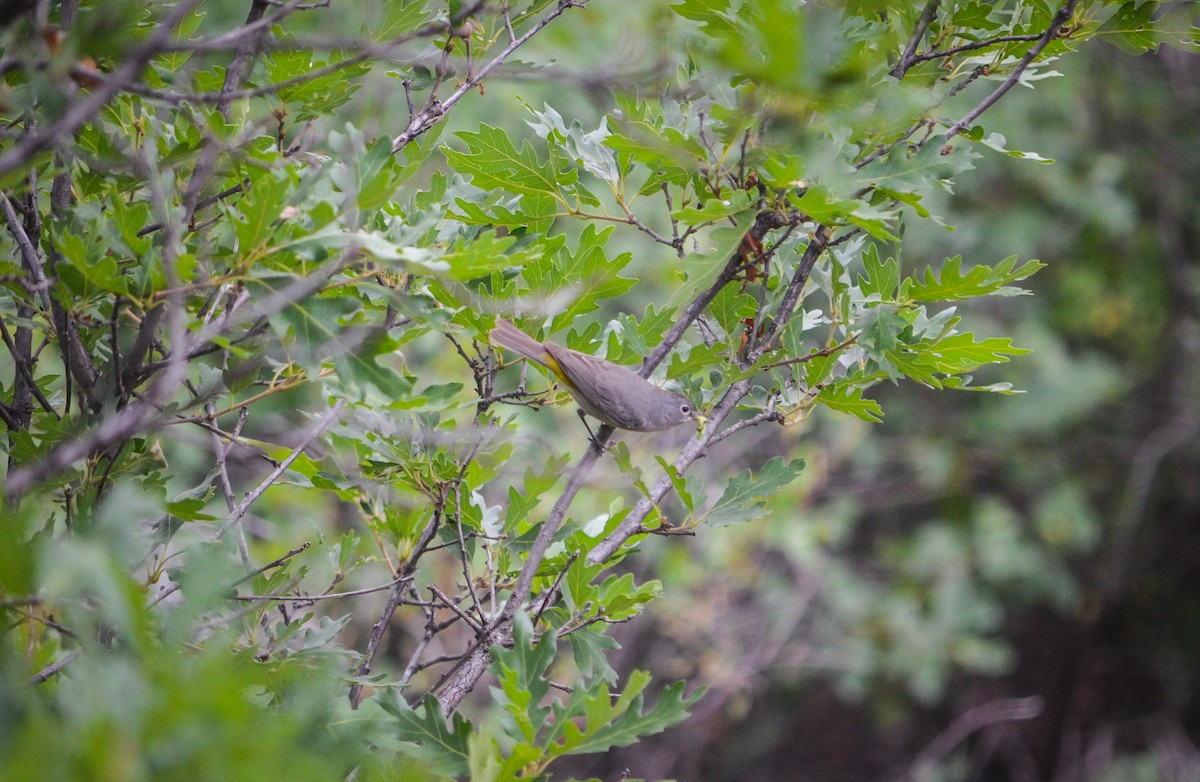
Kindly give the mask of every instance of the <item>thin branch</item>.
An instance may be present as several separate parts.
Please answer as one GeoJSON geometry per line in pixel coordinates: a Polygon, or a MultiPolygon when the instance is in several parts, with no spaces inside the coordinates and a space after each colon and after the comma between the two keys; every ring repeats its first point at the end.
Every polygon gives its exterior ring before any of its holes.
{"type": "MultiPolygon", "coordinates": [[[[478,622],[472,619],[467,620],[477,631],[487,620],[475,589],[473,577],[467,551],[466,538],[464,534],[462,520],[462,498],[461,493],[462,479],[461,474],[459,480],[455,482],[455,528],[459,545],[460,559],[463,577],[471,597],[473,606],[479,614],[478,622]]],[[[470,459],[463,461],[464,469],[466,465],[470,463],[470,459]]],[[[431,585],[430,589],[437,589],[431,585]]]]}
{"type": "Polygon", "coordinates": [[[440,101],[435,93],[431,95],[424,108],[412,117],[407,128],[393,139],[392,149],[393,153],[399,152],[410,142],[442,119],[446,112],[481,83],[483,79],[540,30],[571,7],[583,7],[587,0],[559,0],[557,6],[522,36],[510,42],[500,53],[467,79],[444,101],[440,101]]]}
{"type": "Polygon", "coordinates": [[[263,481],[242,500],[230,513],[227,519],[211,539],[216,540],[223,536],[229,527],[240,520],[254,503],[287,469],[320,434],[334,422],[345,404],[345,399],[339,399],[319,423],[263,481]]]}
{"type": "Polygon", "coordinates": [[[414,666],[411,674],[408,674],[408,680],[415,673],[439,664],[459,660],[466,652],[458,654],[449,654],[443,655],[420,662],[414,666]]]}
{"type": "Polygon", "coordinates": [[[49,402],[36,383],[31,373],[31,369],[19,352],[2,318],[0,318],[0,335],[13,358],[16,368],[32,393],[44,410],[54,416],[55,420],[61,420],[61,417],[49,402]]]}
{"type": "Polygon", "coordinates": [[[971,51],[989,47],[1000,43],[1036,41],[1042,37],[1043,33],[1001,36],[984,40],[970,42],[944,50],[931,51],[910,57],[908,63],[910,67],[918,63],[939,58],[948,57],[967,51],[971,51]]]}
{"type": "Polygon", "coordinates": [[[510,41],[515,41],[517,37],[515,33],[512,25],[509,4],[509,0],[504,0],[502,11],[502,14],[506,31],[508,34],[510,41]]]}
{"type": "Polygon", "coordinates": [[[455,613],[477,633],[481,631],[482,627],[479,622],[464,611],[450,598],[446,595],[435,585],[429,585],[429,590],[443,605],[455,613]]]}
{"type": "MultiPolygon", "coordinates": [[[[571,565],[578,559],[579,551],[574,551],[570,556],[559,571],[554,581],[548,590],[546,590],[545,595],[552,595],[557,592],[562,581],[571,565]]],[[[540,608],[533,618],[533,623],[535,627],[540,620],[545,610],[552,602],[548,599],[542,599],[540,608]]]]}
{"type": "Polygon", "coordinates": [[[911,125],[901,136],[891,143],[886,145],[882,145],[873,152],[855,163],[853,168],[860,170],[875,160],[886,156],[907,140],[922,127],[927,125],[930,121],[928,118],[923,116],[911,125]]]}
{"type": "Polygon", "coordinates": [[[943,137],[947,143],[973,122],[1014,86],[1018,83],[1023,73],[1049,42],[1059,35],[1066,22],[1072,17],[1077,0],[1069,0],[1056,14],[1047,29],[1036,43],[1018,63],[1005,81],[965,116],[953,125],[943,137]]]}
{"type": "Polygon", "coordinates": [[[302,553],[311,547],[311,543],[306,541],[299,546],[289,551],[282,556],[246,574],[230,585],[230,589],[235,588],[245,582],[267,571],[280,566],[290,559],[302,553]]]}
{"type": "Polygon", "coordinates": [[[622,201],[619,205],[626,213],[625,217],[599,213],[591,213],[572,209],[552,215],[553,218],[564,217],[574,217],[579,219],[618,223],[636,227],[656,242],[676,249],[676,241],[663,237],[636,217],[622,201]]]}
{"type": "Polygon", "coordinates": [[[33,676],[30,683],[35,684],[44,683],[58,673],[82,654],[82,650],[75,649],[56,662],[46,667],[33,676]]]}
{"type": "Polygon", "coordinates": [[[768,422],[783,423],[786,417],[774,408],[775,400],[772,398],[768,405],[766,410],[747,419],[738,422],[716,433],[709,442],[711,446],[744,429],[768,422]]]}
{"type": "MultiPolygon", "coordinates": [[[[269,570],[281,565],[286,561],[308,549],[312,544],[306,541],[300,546],[289,551],[282,556],[248,573],[229,585],[229,589],[233,589],[245,582],[269,570]]],[[[175,583],[155,596],[149,603],[147,607],[153,607],[181,589],[180,585],[175,583]]]]}
{"type": "MultiPolygon", "coordinates": [[[[407,684],[419,669],[420,659],[434,637],[439,631],[434,615],[433,606],[421,606],[422,610],[426,617],[425,629],[422,638],[418,643],[405,667],[400,679],[401,684],[407,684]]],[[[420,596],[413,590],[414,595],[420,596]]]]}
{"type": "Polygon", "coordinates": [[[859,334],[854,334],[842,342],[810,353],[803,356],[795,357],[765,365],[760,369],[765,370],[805,363],[817,358],[830,356],[856,344],[858,340],[859,334]]]}
{"type": "Polygon", "coordinates": [[[1188,404],[1147,434],[1137,446],[1129,466],[1129,473],[1112,521],[1112,541],[1109,545],[1110,555],[1102,579],[1102,594],[1110,603],[1120,599],[1125,588],[1139,524],[1145,512],[1145,506],[1162,461],[1174,450],[1186,444],[1193,444],[1200,429],[1200,412],[1194,404],[1188,404]]]}
{"type": "MultiPolygon", "coordinates": [[[[15,602],[14,603],[4,606],[6,610],[16,613],[31,621],[36,622],[52,629],[67,637],[78,640],[78,635],[72,630],[56,621],[48,616],[42,616],[33,612],[30,608],[23,607],[15,602]]],[[[23,603],[29,607],[37,601],[26,599],[23,603]]]]}
{"type": "Polygon", "coordinates": [[[671,195],[669,183],[663,182],[661,186],[664,195],[668,216],[671,225],[673,238],[672,244],[676,249],[677,255],[681,260],[684,256],[684,241],[679,232],[679,223],[674,214],[674,209],[673,200],[671,195]]]}
{"type": "Polygon", "coordinates": [[[916,756],[907,773],[902,775],[902,780],[916,780],[925,779],[934,765],[945,757],[972,734],[985,727],[1000,722],[1029,720],[1038,717],[1044,708],[1044,699],[1038,695],[1022,698],[1000,699],[988,702],[969,710],[960,716],[916,756]]]}
{"type": "MultiPolygon", "coordinates": [[[[243,181],[227,188],[220,192],[203,198],[198,201],[196,207],[196,211],[201,210],[233,195],[243,192],[248,185],[248,181],[243,181]]],[[[156,222],[141,229],[137,232],[137,236],[141,237],[160,230],[165,226],[160,222],[156,222]]]]}
{"type": "Polygon", "coordinates": [[[338,593],[304,596],[268,595],[237,595],[230,599],[241,601],[266,602],[302,602],[332,600],[342,599],[380,592],[406,582],[411,582],[412,576],[397,578],[383,585],[338,593]]]}
{"type": "MultiPolygon", "coordinates": [[[[227,511],[232,512],[237,505],[228,471],[227,457],[236,443],[248,417],[248,408],[242,408],[233,432],[226,440],[215,424],[214,405],[210,402],[204,407],[213,422],[211,430],[218,482],[227,505],[227,511]]],[[[238,524],[238,541],[239,553],[244,565],[249,567],[251,562],[244,525],[238,524]]]]}
{"type": "MultiPolygon", "coordinates": [[[[354,672],[356,677],[366,676],[371,670],[385,631],[391,618],[402,599],[405,583],[399,583],[393,588],[388,601],[378,621],[373,625],[372,633],[362,660],[354,672]]],[[[428,547],[441,523],[449,488],[449,484],[442,486],[429,522],[425,526],[412,551],[396,576],[402,580],[412,576],[421,557],[428,547]]],[[[356,682],[350,689],[349,697],[352,709],[356,709],[361,701],[363,685],[356,682]]]]}

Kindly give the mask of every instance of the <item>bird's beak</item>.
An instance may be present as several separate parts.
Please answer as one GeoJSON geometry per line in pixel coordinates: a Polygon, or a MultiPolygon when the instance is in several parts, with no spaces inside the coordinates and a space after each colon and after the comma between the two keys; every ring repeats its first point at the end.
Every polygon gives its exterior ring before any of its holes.
{"type": "Polygon", "coordinates": [[[692,416],[697,424],[697,431],[699,432],[703,431],[708,419],[703,415],[695,411],[692,416]]]}

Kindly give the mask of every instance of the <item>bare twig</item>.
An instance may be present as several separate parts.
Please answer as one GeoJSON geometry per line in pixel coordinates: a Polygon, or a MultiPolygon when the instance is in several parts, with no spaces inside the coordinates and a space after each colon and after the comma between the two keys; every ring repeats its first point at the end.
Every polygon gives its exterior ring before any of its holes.
{"type": "Polygon", "coordinates": [[[436,94],[432,94],[424,107],[411,118],[408,127],[393,139],[392,149],[393,153],[399,152],[410,142],[441,120],[445,113],[480,84],[482,80],[519,48],[548,24],[571,7],[582,7],[588,0],[560,0],[555,8],[540,20],[524,34],[509,43],[501,52],[468,78],[463,81],[456,90],[443,101],[436,94]]]}
{"type": "Polygon", "coordinates": [[[931,51],[911,56],[908,60],[909,67],[924,61],[953,56],[960,53],[989,47],[1000,43],[1036,41],[1043,37],[1041,32],[1036,34],[1000,36],[993,38],[975,41],[942,50],[931,51]]]}
{"type": "Polygon", "coordinates": [[[925,779],[934,765],[944,758],[973,733],[990,725],[1000,722],[1030,720],[1040,715],[1044,707],[1044,700],[1039,695],[1022,698],[1000,699],[988,702],[969,710],[960,716],[917,755],[907,772],[901,776],[901,780],[916,780],[925,779]]]}
{"type": "Polygon", "coordinates": [[[75,649],[56,662],[44,668],[31,678],[31,684],[39,684],[47,681],[80,656],[83,652],[79,649],[75,649]]]}
{"type": "MultiPolygon", "coordinates": [[[[235,444],[248,417],[248,408],[242,408],[233,432],[226,439],[215,424],[215,407],[211,402],[204,406],[212,422],[210,431],[212,435],[214,453],[216,461],[217,478],[229,512],[233,511],[237,505],[228,471],[227,457],[235,444]]],[[[244,526],[239,524],[238,531],[238,539],[239,553],[245,566],[250,567],[250,558],[244,526]]]]}
{"type": "MultiPolygon", "coordinates": [[[[372,634],[362,660],[354,673],[356,677],[366,676],[371,670],[385,631],[396,608],[400,604],[406,583],[402,581],[393,588],[386,605],[377,622],[373,625],[372,634]]],[[[442,487],[430,518],[413,548],[412,552],[397,574],[397,579],[406,579],[412,575],[421,557],[428,547],[441,523],[449,490],[449,484],[442,487]]],[[[349,697],[352,708],[357,709],[362,697],[362,684],[356,683],[351,687],[349,697]]]]}
{"type": "Polygon", "coordinates": [[[455,603],[456,602],[446,595],[435,585],[429,585],[429,590],[444,606],[448,608],[456,614],[476,632],[480,632],[482,628],[479,622],[473,617],[468,614],[455,603]]]}
{"type": "Polygon", "coordinates": [[[1052,40],[1060,34],[1065,23],[1072,17],[1077,0],[1069,0],[1056,14],[1047,29],[1036,43],[1017,64],[1006,80],[965,116],[953,125],[943,137],[947,143],[966,128],[995,103],[1008,91],[1019,82],[1022,75],[1031,63],[1052,40]]]}
{"type": "Polygon", "coordinates": [[[302,595],[297,596],[277,595],[238,595],[232,598],[239,601],[266,602],[301,602],[335,600],[375,593],[389,589],[403,582],[408,582],[412,581],[411,577],[397,578],[382,585],[337,593],[306,596],[302,595]]]}
{"type": "Polygon", "coordinates": [[[317,425],[266,478],[239,503],[230,513],[227,519],[212,537],[214,541],[223,536],[227,529],[242,518],[251,506],[287,469],[320,434],[335,421],[345,403],[345,399],[339,399],[317,425]]]}

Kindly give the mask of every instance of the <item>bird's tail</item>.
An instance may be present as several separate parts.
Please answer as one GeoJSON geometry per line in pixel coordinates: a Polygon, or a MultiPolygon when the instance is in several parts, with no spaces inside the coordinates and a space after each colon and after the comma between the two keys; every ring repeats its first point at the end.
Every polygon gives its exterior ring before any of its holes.
{"type": "Polygon", "coordinates": [[[497,318],[495,327],[488,333],[492,343],[509,349],[529,359],[545,366],[549,366],[548,361],[550,357],[543,344],[532,338],[519,329],[512,323],[502,318],[497,318]]]}

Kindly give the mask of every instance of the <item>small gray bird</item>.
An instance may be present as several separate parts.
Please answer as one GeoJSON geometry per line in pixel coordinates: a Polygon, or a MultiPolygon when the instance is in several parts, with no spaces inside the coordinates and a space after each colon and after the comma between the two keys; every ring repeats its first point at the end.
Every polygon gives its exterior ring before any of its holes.
{"type": "Polygon", "coordinates": [[[635,431],[660,431],[693,420],[701,425],[705,420],[692,402],[683,396],[657,387],[629,369],[605,360],[547,342],[543,343],[533,339],[504,318],[497,318],[496,327],[489,334],[491,341],[550,369],[568,389],[583,411],[604,422],[618,428],[635,431]]]}

